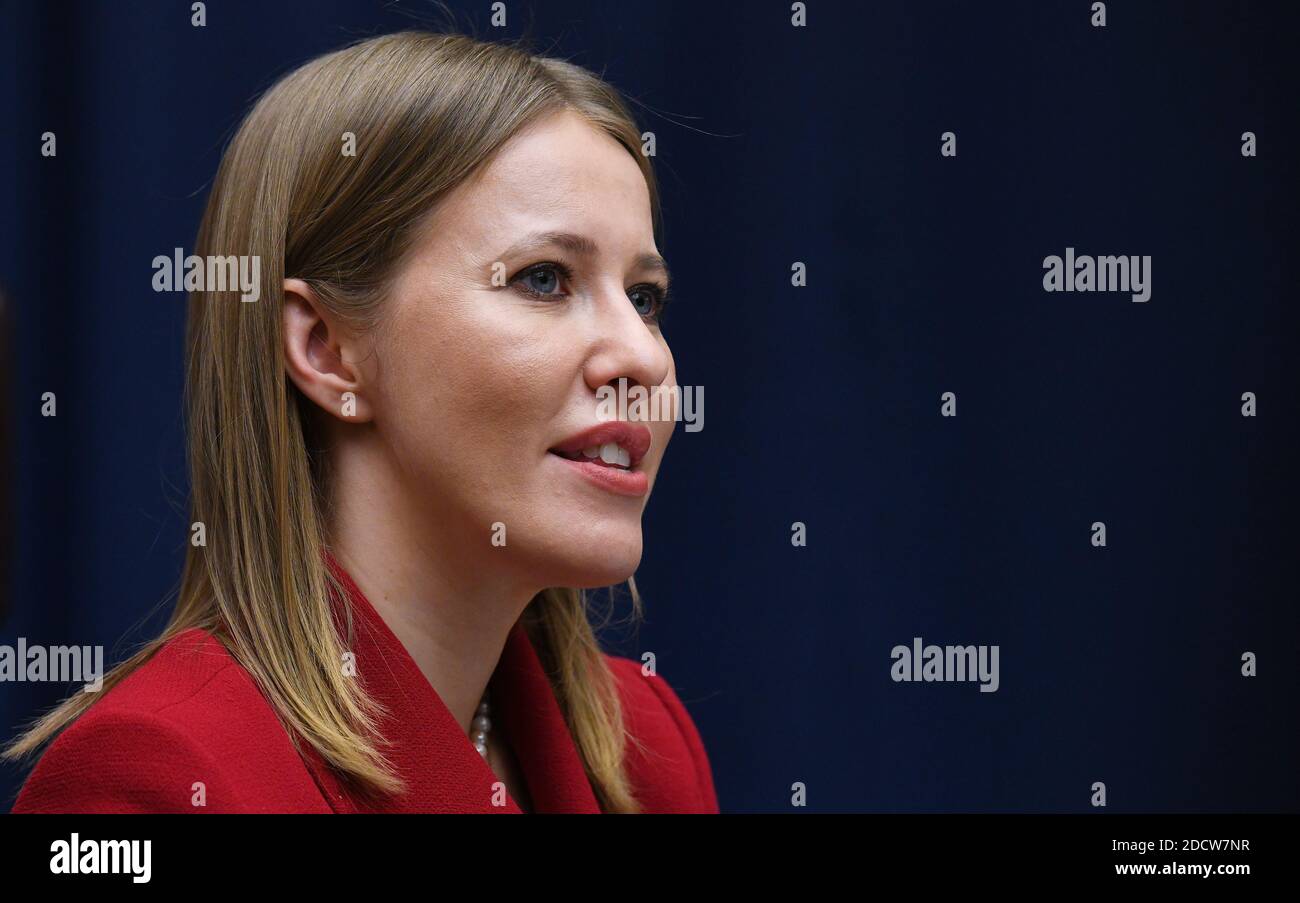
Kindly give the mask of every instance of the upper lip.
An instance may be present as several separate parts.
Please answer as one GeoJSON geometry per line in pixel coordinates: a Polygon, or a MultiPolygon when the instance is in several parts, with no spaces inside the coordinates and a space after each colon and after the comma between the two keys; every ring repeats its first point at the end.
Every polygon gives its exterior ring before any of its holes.
{"type": "Polygon", "coordinates": [[[579,432],[549,450],[564,454],[575,454],[593,446],[599,446],[609,443],[615,443],[628,452],[630,460],[630,467],[635,468],[651,447],[652,437],[650,430],[645,426],[624,421],[607,421],[579,432]]]}

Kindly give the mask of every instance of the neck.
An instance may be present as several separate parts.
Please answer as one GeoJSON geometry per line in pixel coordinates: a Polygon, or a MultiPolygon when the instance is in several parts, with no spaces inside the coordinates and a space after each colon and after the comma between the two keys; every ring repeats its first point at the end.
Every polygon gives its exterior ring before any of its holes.
{"type": "Polygon", "coordinates": [[[398,479],[403,470],[377,443],[336,446],[332,470],[333,491],[328,530],[333,553],[399,640],[467,735],[488,683],[498,663],[509,632],[537,591],[506,580],[499,565],[492,567],[489,556],[493,550],[487,530],[449,522],[436,523],[418,495],[402,487],[398,479]]]}

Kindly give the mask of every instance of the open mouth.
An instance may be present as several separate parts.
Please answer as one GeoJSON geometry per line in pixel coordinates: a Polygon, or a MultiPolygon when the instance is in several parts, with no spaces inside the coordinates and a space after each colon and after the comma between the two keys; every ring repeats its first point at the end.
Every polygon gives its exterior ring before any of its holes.
{"type": "Polygon", "coordinates": [[[609,442],[601,445],[592,445],[581,450],[569,452],[552,449],[552,453],[569,460],[592,463],[609,467],[627,470],[631,468],[631,453],[617,443],[609,442]]]}
{"type": "Polygon", "coordinates": [[[623,421],[608,421],[585,429],[550,448],[550,452],[568,460],[602,467],[635,470],[649,451],[652,443],[651,431],[642,424],[623,421]]]}
{"type": "Polygon", "coordinates": [[[548,451],[566,462],[566,467],[596,487],[618,495],[638,498],[647,495],[650,475],[640,466],[650,449],[653,440],[649,429],[643,425],[619,421],[611,421],[594,426],[576,434],[548,451]]]}

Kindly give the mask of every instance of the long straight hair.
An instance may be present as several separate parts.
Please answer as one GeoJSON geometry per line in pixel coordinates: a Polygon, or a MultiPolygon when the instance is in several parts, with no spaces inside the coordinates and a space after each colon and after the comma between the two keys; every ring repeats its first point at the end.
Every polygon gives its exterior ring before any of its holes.
{"type": "MultiPolygon", "coordinates": [[[[334,315],[365,328],[379,324],[390,280],[428,213],[525,126],[550,113],[571,109],[624,146],[640,166],[649,189],[655,234],[662,228],[657,185],[635,121],[615,89],[586,69],[509,44],[483,42],[461,34],[406,32],[371,38],[315,59],[281,79],[255,103],[224,153],[198,232],[195,254],[260,256],[260,304],[239,303],[231,292],[193,291],[190,297],[186,398],[192,523],[205,525],[206,545],[189,545],[175,609],[163,633],[105,675],[105,693],[181,632],[198,627],[213,633],[254,678],[294,740],[307,743],[349,784],[370,793],[401,793],[403,783],[378,748],[377,704],[337,667],[349,645],[332,600],[347,597],[325,561],[328,472],[312,437],[310,404],[286,376],[282,336],[283,279],[301,277],[334,315]]],[[[541,658],[600,804],[607,813],[639,811],[624,768],[626,732],[616,687],[591,624],[588,595],[580,590],[555,587],[534,597],[521,619],[541,658]]],[[[95,696],[78,692],[40,719],[3,751],[6,759],[32,755],[90,707],[95,696]]],[[[634,619],[641,618],[641,601],[630,579],[634,619]]]]}

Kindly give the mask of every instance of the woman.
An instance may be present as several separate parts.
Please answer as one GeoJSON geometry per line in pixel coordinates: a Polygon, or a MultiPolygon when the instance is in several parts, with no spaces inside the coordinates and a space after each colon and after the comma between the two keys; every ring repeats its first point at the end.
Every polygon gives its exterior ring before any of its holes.
{"type": "Polygon", "coordinates": [[[13,811],[538,812],[718,811],[710,768],[698,731],[672,688],[637,662],[601,653],[580,590],[629,580],[643,552],[640,520],[674,423],[599,418],[598,399],[611,386],[676,387],[673,359],[659,325],[668,276],[655,244],[660,220],[655,180],[634,121],[613,89],[577,66],[457,35],[403,33],[371,39],[312,61],[279,82],[254,106],[224,155],[197,238],[199,258],[256,257],[260,292],[192,290],[187,395],[193,526],[177,609],[163,636],[106,676],[103,694],[77,693],[10,746],[9,757],[26,756],[48,744],[13,811]]]}

